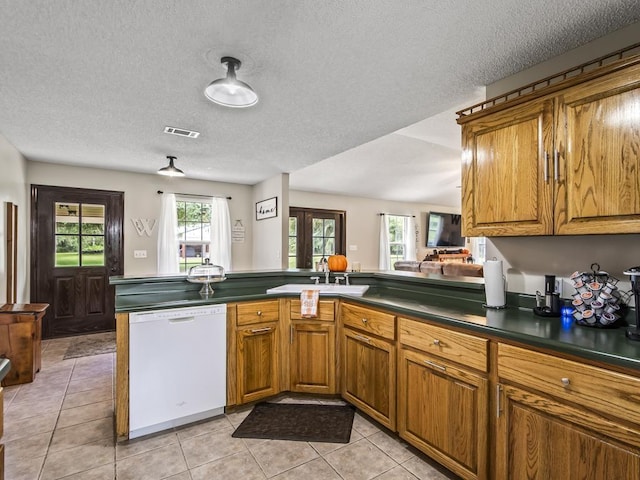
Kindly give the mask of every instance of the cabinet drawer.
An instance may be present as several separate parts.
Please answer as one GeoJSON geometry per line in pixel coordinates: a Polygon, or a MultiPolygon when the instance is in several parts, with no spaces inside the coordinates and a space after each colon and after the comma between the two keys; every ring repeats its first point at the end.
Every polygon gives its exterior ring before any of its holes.
{"type": "Polygon", "coordinates": [[[546,354],[500,343],[498,347],[498,373],[499,377],[569,401],[574,405],[591,410],[595,410],[640,424],[640,378],[619,373],[546,354]]]}
{"type": "Polygon", "coordinates": [[[344,326],[348,326],[385,338],[395,340],[395,316],[355,305],[347,304],[342,304],[341,317],[344,326]]]}
{"type": "Polygon", "coordinates": [[[330,300],[320,300],[318,303],[318,307],[317,316],[309,318],[307,317],[302,317],[301,312],[301,300],[291,300],[290,315],[292,320],[300,320],[298,319],[325,321],[333,322],[335,320],[334,309],[334,302],[330,300]]]}
{"type": "Polygon", "coordinates": [[[246,325],[256,323],[272,321],[279,321],[279,301],[275,301],[253,302],[241,303],[237,305],[237,325],[246,325]]]}
{"type": "Polygon", "coordinates": [[[440,327],[404,318],[399,318],[399,340],[401,344],[409,346],[430,354],[447,359],[484,372],[488,372],[488,340],[471,335],[450,330],[440,327]]]}

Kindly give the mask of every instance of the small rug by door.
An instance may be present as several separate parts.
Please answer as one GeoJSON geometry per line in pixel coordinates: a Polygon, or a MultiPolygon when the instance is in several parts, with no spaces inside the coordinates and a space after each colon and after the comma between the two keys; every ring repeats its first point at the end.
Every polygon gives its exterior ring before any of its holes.
{"type": "Polygon", "coordinates": [[[64,355],[64,359],[68,359],[80,357],[96,355],[115,352],[116,348],[115,332],[108,332],[104,333],[92,334],[73,337],[71,342],[64,355]]]}
{"type": "Polygon", "coordinates": [[[314,442],[349,443],[355,410],[351,405],[294,404],[261,402],[256,405],[250,413],[232,435],[233,437],[288,440],[314,442]]]}

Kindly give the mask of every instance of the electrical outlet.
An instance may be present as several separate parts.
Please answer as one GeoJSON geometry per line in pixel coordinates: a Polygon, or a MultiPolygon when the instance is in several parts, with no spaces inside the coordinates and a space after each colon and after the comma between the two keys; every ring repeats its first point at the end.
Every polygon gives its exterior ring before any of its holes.
{"type": "Polygon", "coordinates": [[[349,245],[349,251],[356,251],[358,250],[358,246],[356,245],[349,245]]]}
{"type": "Polygon", "coordinates": [[[147,251],[145,250],[134,250],[134,258],[147,258],[147,251]]]}

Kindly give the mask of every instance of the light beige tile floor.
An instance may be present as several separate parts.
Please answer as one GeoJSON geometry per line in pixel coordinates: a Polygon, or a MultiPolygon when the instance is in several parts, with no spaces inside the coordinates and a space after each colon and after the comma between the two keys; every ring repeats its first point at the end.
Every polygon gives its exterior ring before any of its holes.
{"type": "MultiPolygon", "coordinates": [[[[115,353],[62,360],[71,338],[43,341],[42,368],[33,383],[4,388],[4,406],[5,480],[158,480],[162,479],[181,480],[251,479],[302,480],[377,480],[456,479],[454,475],[426,459],[423,455],[365,416],[356,413],[350,444],[315,443],[234,438],[230,435],[250,411],[250,406],[207,421],[116,445],[113,430],[113,377],[115,353]]],[[[293,402],[341,402],[337,400],[287,395],[279,397],[274,401],[293,402]]]]}

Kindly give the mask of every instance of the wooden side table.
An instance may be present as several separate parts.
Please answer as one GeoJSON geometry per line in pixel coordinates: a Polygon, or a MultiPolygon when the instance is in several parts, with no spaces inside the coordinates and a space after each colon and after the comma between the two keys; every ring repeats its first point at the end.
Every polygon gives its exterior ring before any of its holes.
{"type": "Polygon", "coordinates": [[[3,386],[32,382],[41,367],[41,353],[42,319],[49,304],[5,304],[0,309],[0,356],[10,359],[12,368],[2,382],[3,386]]]}
{"type": "Polygon", "coordinates": [[[469,253],[463,254],[465,253],[460,253],[462,254],[439,254],[437,260],[441,262],[460,262],[465,263],[470,255],[469,253]]]}

